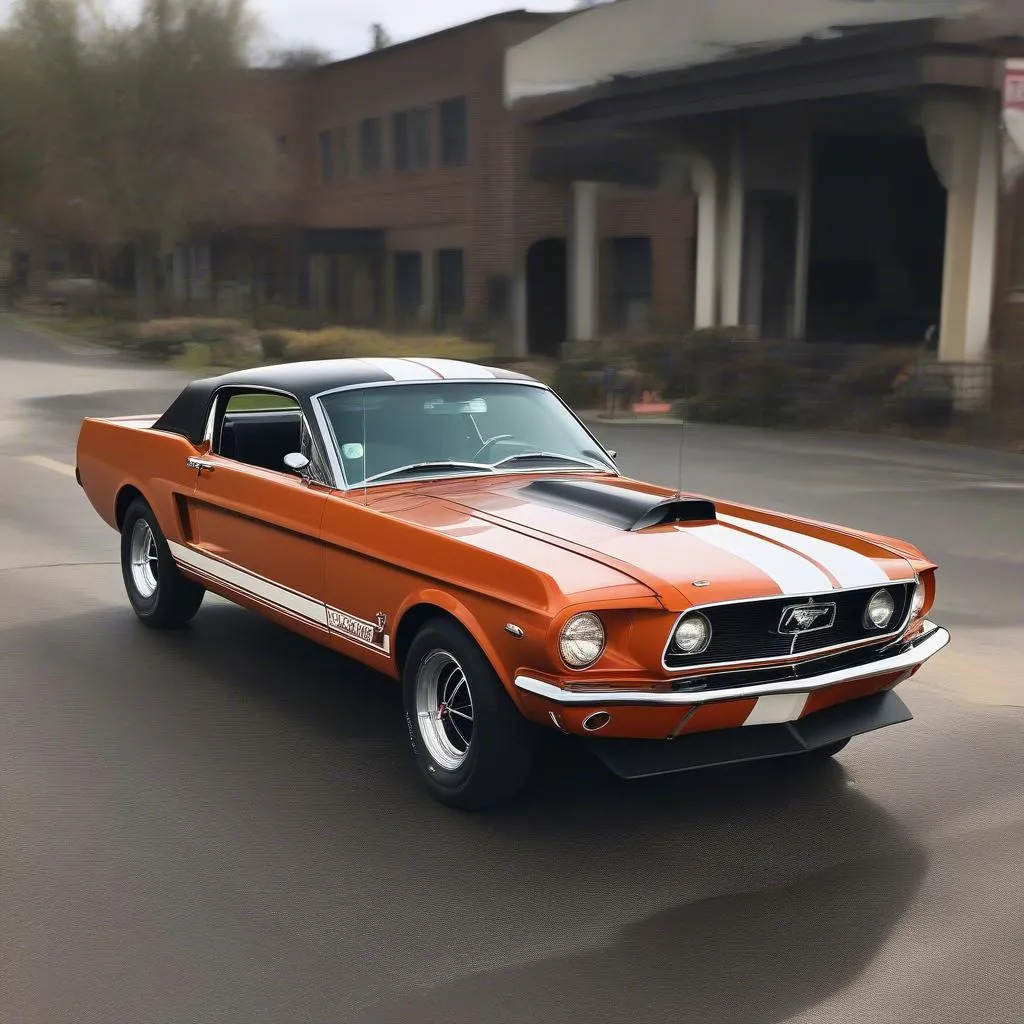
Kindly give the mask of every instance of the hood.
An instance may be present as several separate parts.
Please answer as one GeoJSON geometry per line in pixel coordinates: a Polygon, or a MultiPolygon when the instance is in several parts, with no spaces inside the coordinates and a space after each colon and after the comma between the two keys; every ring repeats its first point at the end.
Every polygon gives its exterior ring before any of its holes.
{"type": "Polygon", "coordinates": [[[837,589],[877,586],[914,577],[914,567],[900,551],[871,535],[696,495],[685,495],[628,479],[576,475],[561,477],[506,477],[424,483],[419,499],[428,495],[482,525],[517,532],[530,547],[538,542],[603,566],[624,581],[633,580],[652,590],[667,608],[681,610],[692,605],[762,597],[810,595],[837,589]]]}

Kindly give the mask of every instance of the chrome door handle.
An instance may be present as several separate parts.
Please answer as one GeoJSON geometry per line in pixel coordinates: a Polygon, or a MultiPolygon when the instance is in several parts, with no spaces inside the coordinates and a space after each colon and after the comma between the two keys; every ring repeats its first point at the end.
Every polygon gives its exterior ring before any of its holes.
{"type": "Polygon", "coordinates": [[[216,468],[215,464],[195,457],[189,457],[186,461],[187,467],[197,470],[200,474],[205,469],[212,471],[216,468]]]}

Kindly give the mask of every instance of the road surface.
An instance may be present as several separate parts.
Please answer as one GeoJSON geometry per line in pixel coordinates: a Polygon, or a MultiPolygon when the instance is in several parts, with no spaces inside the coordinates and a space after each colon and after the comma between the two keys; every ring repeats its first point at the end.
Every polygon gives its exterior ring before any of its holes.
{"type": "MultiPolygon", "coordinates": [[[[161,411],[183,379],[169,371],[119,363],[107,354],[72,352],[0,322],[0,1019],[9,1024],[517,1022],[699,1022],[703,1024],[1022,1024],[1024,1017],[1024,536],[1024,459],[895,441],[784,434],[718,427],[688,427],[682,459],[685,487],[909,537],[942,565],[935,618],[951,627],[954,642],[901,691],[916,720],[857,740],[814,777],[773,764],[628,784],[614,778],[566,740],[547,754],[545,786],[512,808],[471,817],[436,805],[423,792],[411,766],[395,685],[224,602],[210,598],[190,629],[160,636],[138,626],[122,592],[116,535],[89,508],[69,470],[80,416],[161,411]]],[[[674,427],[597,425],[627,473],[676,482],[680,434],[674,427]]]]}

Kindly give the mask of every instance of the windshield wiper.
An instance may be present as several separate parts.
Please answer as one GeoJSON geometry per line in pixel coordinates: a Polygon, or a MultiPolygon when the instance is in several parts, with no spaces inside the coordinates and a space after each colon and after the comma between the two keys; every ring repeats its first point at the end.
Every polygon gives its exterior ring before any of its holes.
{"type": "Polygon", "coordinates": [[[361,483],[367,483],[404,474],[443,469],[471,470],[475,471],[492,472],[491,466],[481,463],[467,462],[448,460],[428,461],[401,466],[375,474],[364,479],[361,483]]]}
{"type": "Polygon", "coordinates": [[[604,471],[610,471],[609,467],[587,459],[550,452],[538,451],[534,452],[516,453],[494,463],[494,469],[518,461],[525,461],[552,460],[585,466],[589,468],[604,471]]]}

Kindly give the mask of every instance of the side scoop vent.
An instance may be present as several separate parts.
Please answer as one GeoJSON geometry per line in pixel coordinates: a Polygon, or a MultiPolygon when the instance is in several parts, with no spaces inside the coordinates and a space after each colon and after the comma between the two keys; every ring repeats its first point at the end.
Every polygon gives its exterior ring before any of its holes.
{"type": "Polygon", "coordinates": [[[565,512],[596,520],[623,531],[633,532],[671,523],[713,522],[717,518],[714,504],[707,499],[687,496],[663,499],[628,489],[595,482],[558,479],[545,479],[533,482],[523,487],[520,493],[534,501],[565,512]]]}

